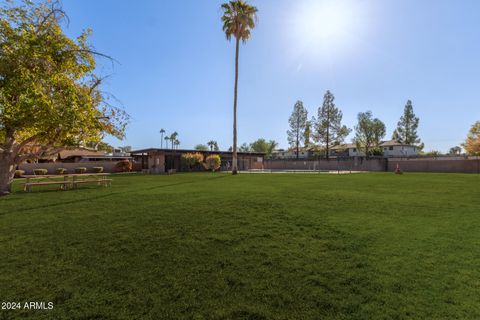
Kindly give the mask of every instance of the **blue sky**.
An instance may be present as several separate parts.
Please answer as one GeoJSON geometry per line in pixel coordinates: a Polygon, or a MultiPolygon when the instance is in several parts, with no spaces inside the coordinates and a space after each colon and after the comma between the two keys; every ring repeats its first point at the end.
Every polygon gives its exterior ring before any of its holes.
{"type": "MultiPolygon", "coordinates": [[[[480,118],[480,1],[424,0],[258,0],[250,2],[259,8],[259,21],[250,41],[241,47],[238,122],[239,143],[250,142],[260,137],[277,140],[281,147],[287,147],[288,118],[297,100],[302,100],[309,111],[309,117],[316,114],[327,88],[335,94],[337,106],[343,111],[345,124],[351,128],[355,125],[357,112],[370,110],[387,125],[387,138],[390,138],[407,100],[412,99],[416,114],[420,117],[419,135],[428,150],[434,149],[444,151],[463,142],[470,126],[480,118]]],[[[223,150],[232,144],[234,56],[234,43],[227,42],[221,30],[219,6],[223,1],[209,0],[182,0],[170,1],[148,0],[85,0],[79,1],[65,0],[63,4],[70,18],[66,32],[74,37],[84,28],[93,28],[91,42],[96,50],[112,56],[121,63],[113,66],[107,61],[100,61],[99,73],[110,76],[102,88],[118,98],[132,118],[125,141],[107,138],[115,146],[130,145],[136,148],[160,146],[159,128],[178,132],[182,149],[215,139],[223,150]]]]}

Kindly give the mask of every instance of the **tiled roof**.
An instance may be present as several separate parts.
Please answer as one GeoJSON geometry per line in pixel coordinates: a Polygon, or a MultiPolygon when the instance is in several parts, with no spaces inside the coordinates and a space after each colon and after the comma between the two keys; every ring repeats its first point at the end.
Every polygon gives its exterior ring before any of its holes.
{"type": "Polygon", "coordinates": [[[352,148],[356,148],[356,144],[341,144],[343,145],[338,145],[331,148],[329,149],[334,150],[343,150],[352,148]]]}
{"type": "Polygon", "coordinates": [[[106,153],[104,151],[100,151],[83,148],[78,148],[74,149],[65,149],[59,152],[59,155],[60,159],[64,159],[72,157],[88,157],[101,156],[105,156],[106,153]]]}
{"type": "Polygon", "coordinates": [[[384,141],[379,145],[381,146],[385,146],[383,147],[390,146],[409,146],[411,145],[401,143],[397,141],[393,140],[388,140],[390,141],[384,141]]]}

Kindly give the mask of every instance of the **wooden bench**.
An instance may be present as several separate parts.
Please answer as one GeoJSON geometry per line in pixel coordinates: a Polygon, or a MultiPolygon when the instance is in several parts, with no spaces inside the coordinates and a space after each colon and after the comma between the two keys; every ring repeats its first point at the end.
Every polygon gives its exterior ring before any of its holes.
{"type": "Polygon", "coordinates": [[[99,185],[103,185],[104,187],[111,186],[112,179],[87,179],[83,180],[76,180],[72,182],[73,189],[74,188],[76,188],[78,184],[82,184],[95,183],[99,185]]]}
{"type": "Polygon", "coordinates": [[[32,186],[53,185],[61,185],[61,189],[64,190],[69,187],[76,188],[80,184],[94,183],[106,187],[111,185],[112,179],[107,179],[108,173],[87,173],[85,174],[77,174],[55,175],[49,175],[37,176],[25,175],[26,181],[24,185],[24,191],[30,192],[32,187],[32,186]],[[37,180],[39,179],[47,179],[47,181],[30,181],[33,180],[37,180]],[[55,180],[57,179],[63,177],[63,181],[55,180]]]}
{"type": "Polygon", "coordinates": [[[66,189],[72,182],[68,181],[46,181],[44,182],[33,182],[25,183],[24,186],[24,191],[30,192],[32,186],[43,185],[61,185],[62,189],[66,189]]]}

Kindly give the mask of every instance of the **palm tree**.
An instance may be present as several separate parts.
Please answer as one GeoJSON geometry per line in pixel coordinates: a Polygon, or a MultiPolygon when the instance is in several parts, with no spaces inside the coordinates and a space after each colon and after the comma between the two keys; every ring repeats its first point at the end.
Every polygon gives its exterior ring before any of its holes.
{"type": "Polygon", "coordinates": [[[170,135],[170,140],[172,145],[172,149],[174,149],[174,143],[178,136],[178,134],[176,131],[170,135]]]}
{"type": "Polygon", "coordinates": [[[177,139],[174,140],[175,149],[179,150],[178,149],[178,145],[179,146],[181,142],[177,139]]]}
{"type": "Polygon", "coordinates": [[[248,3],[242,0],[234,0],[224,4],[220,7],[223,11],[223,15],[221,19],[223,24],[223,31],[225,32],[227,40],[230,40],[232,36],[235,37],[236,44],[235,59],[235,73],[234,96],[234,112],[233,135],[233,149],[232,170],[232,174],[237,174],[238,167],[237,164],[237,123],[236,119],[238,84],[238,71],[239,51],[240,39],[245,43],[250,37],[252,28],[255,28],[257,8],[248,4],[248,3]]]}
{"type": "Polygon", "coordinates": [[[165,136],[164,141],[165,139],[166,147],[167,149],[168,147],[168,142],[170,139],[170,137],[169,136],[165,136]]]}
{"type": "Polygon", "coordinates": [[[217,142],[213,140],[211,140],[206,144],[210,147],[210,151],[213,151],[215,147],[216,145],[217,147],[217,142]]]}
{"type": "Polygon", "coordinates": [[[163,142],[165,130],[162,128],[161,130],[160,128],[161,140],[161,147],[163,150],[163,142]]]}

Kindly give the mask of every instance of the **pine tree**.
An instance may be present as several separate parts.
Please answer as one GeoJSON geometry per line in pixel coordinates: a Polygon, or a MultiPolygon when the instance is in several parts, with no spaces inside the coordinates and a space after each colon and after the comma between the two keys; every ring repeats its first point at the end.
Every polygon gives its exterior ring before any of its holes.
{"type": "Polygon", "coordinates": [[[304,132],[304,145],[305,147],[309,147],[311,144],[311,137],[312,133],[311,131],[312,123],[314,123],[314,119],[312,116],[312,120],[308,121],[306,121],[306,124],[304,132]]]}
{"type": "Polygon", "coordinates": [[[408,100],[406,104],[404,109],[404,113],[397,125],[397,127],[392,136],[392,139],[401,143],[408,145],[416,145],[420,150],[423,149],[424,145],[419,138],[417,133],[417,129],[419,124],[419,118],[415,116],[411,100],[408,100]]]}
{"type": "Polygon", "coordinates": [[[352,131],[341,123],[343,115],[341,111],[334,105],[334,95],[328,89],[324,96],[323,105],[318,110],[318,116],[315,125],[315,133],[314,137],[316,142],[318,142],[325,147],[327,160],[329,157],[329,152],[330,148],[343,142],[345,138],[352,131]]]}
{"type": "Polygon", "coordinates": [[[307,123],[308,111],[304,107],[302,101],[297,101],[294,106],[294,109],[289,119],[290,130],[287,131],[289,144],[296,149],[296,156],[298,160],[299,155],[299,151],[301,140],[304,136],[307,123]]]}

